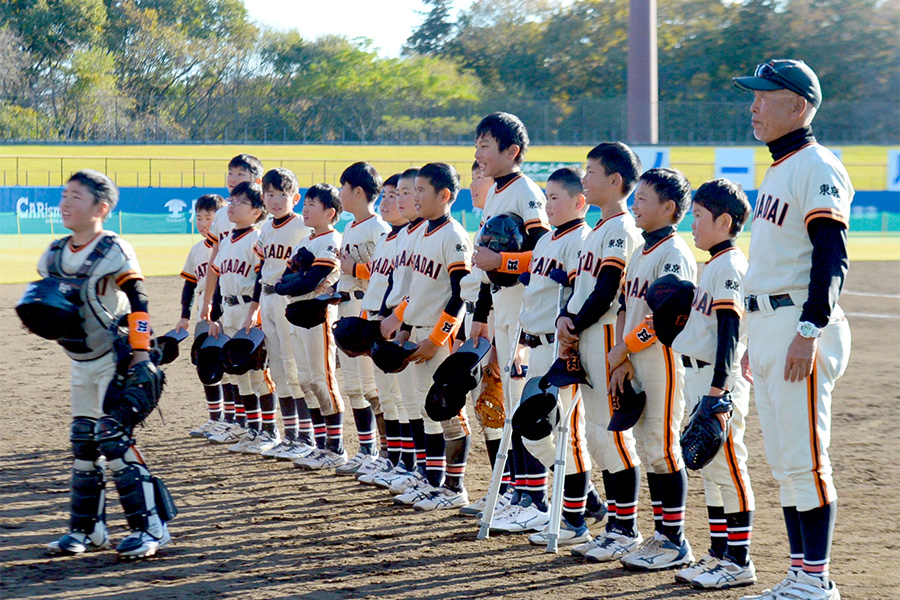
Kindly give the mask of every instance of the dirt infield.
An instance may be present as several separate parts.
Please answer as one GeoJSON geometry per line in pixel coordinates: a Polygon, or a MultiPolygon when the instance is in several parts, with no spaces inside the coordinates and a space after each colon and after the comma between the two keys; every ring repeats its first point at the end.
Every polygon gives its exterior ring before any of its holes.
{"type": "MultiPolygon", "coordinates": [[[[696,592],[673,583],[672,573],[634,574],[612,565],[581,564],[563,552],[555,557],[528,545],[526,536],[497,536],[478,542],[476,521],[452,514],[418,513],[392,505],[386,492],[358,485],[354,479],[299,471],[286,464],[228,454],[224,448],[189,438],[186,431],[206,419],[202,391],[184,355],[168,368],[169,383],[161,408],[136,435],[151,470],[165,479],[182,512],[171,524],[173,542],[156,557],[139,563],[119,562],[113,551],[65,559],[45,554],[45,544],[65,532],[68,516],[69,442],[68,363],[59,347],[22,330],[12,308],[25,286],[0,286],[0,339],[4,348],[0,374],[5,409],[0,414],[0,595],[4,598],[78,599],[121,598],[307,598],[321,600],[344,598],[550,598],[562,600],[589,598],[655,599],[689,596],[696,592]]],[[[831,570],[845,600],[898,598],[900,465],[896,419],[900,359],[900,263],[853,263],[842,304],[850,316],[854,342],[850,365],[835,393],[831,452],[840,506],[831,570]]],[[[765,462],[755,410],[747,423],[751,473],[758,503],[752,549],[761,584],[749,589],[759,590],[781,579],[786,568],[787,545],[775,486],[765,462]]],[[[152,313],[158,330],[165,330],[177,317],[181,280],[173,277],[148,279],[152,313]]],[[[686,530],[698,557],[704,553],[708,539],[700,478],[691,474],[686,530]]],[[[473,500],[486,491],[488,475],[484,445],[476,434],[466,480],[473,500]]],[[[127,533],[113,485],[109,486],[108,513],[114,543],[127,533]]],[[[645,533],[653,528],[645,484],[638,523],[645,533]]],[[[701,593],[704,599],[738,598],[742,591],[701,593]]]]}

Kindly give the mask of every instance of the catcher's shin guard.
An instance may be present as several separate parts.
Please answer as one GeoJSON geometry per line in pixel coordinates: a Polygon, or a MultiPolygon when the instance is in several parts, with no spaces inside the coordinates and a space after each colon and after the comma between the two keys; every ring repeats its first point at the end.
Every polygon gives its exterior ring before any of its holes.
{"type": "Polygon", "coordinates": [[[71,484],[70,513],[70,531],[87,534],[98,546],[105,538],[105,479],[103,466],[97,464],[99,449],[95,434],[96,420],[77,416],[71,426],[70,435],[74,456],[71,484]]]}

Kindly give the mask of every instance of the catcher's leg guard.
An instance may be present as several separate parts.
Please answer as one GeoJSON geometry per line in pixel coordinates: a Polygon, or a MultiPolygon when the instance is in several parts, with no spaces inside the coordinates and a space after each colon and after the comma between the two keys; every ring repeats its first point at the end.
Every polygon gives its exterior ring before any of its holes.
{"type": "Polygon", "coordinates": [[[70,433],[74,457],[71,484],[70,511],[70,532],[48,546],[49,550],[54,552],[81,553],[88,550],[104,548],[109,544],[105,519],[105,479],[102,461],[98,461],[99,457],[99,448],[95,433],[96,419],[77,417],[72,422],[70,433]]]}
{"type": "Polygon", "coordinates": [[[133,532],[116,548],[123,556],[140,557],[152,555],[170,540],[164,521],[175,516],[174,506],[166,488],[151,475],[133,444],[133,440],[123,426],[110,417],[103,417],[99,426],[100,449],[109,461],[126,519],[133,532]],[[157,496],[163,501],[157,505],[157,496]]]}

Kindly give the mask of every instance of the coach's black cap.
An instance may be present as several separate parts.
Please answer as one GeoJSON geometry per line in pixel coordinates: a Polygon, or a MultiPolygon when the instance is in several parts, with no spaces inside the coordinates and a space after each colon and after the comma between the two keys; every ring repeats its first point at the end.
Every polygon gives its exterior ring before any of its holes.
{"type": "Polygon", "coordinates": [[[822,98],[821,88],[817,77],[814,71],[802,61],[796,60],[772,60],[758,65],[753,76],[736,77],[732,78],[733,84],[738,88],[749,91],[768,91],[782,89],[787,89],[796,93],[810,101],[816,109],[820,106],[822,98]]]}

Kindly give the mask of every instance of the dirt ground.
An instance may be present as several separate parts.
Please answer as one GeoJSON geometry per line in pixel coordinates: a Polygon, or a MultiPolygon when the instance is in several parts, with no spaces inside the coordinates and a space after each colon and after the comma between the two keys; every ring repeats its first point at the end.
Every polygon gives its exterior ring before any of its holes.
{"type": "MultiPolygon", "coordinates": [[[[563,550],[557,557],[529,545],[524,535],[497,536],[478,542],[476,520],[445,513],[419,513],[393,505],[387,492],[359,485],[354,479],[293,469],[290,464],[232,455],[223,448],[187,437],[187,432],[206,418],[202,391],[185,353],[167,369],[169,383],[161,408],[136,435],[150,468],[168,483],[181,512],[171,524],[172,543],[153,558],[140,562],[119,562],[113,551],[74,557],[53,557],[45,553],[45,544],[65,532],[68,516],[69,443],[68,366],[60,347],[22,331],[13,309],[25,286],[0,286],[0,326],[3,409],[0,413],[0,590],[2,598],[80,599],[121,598],[315,598],[551,598],[561,600],[596,598],[651,599],[682,597],[698,593],[673,583],[672,573],[633,574],[615,566],[578,563],[563,550]]],[[[840,500],[831,571],[846,600],[898,598],[900,463],[895,409],[900,398],[900,265],[896,263],[854,263],[841,304],[850,316],[854,341],[850,367],[835,391],[831,453],[840,500]]],[[[752,549],[760,580],[757,591],[782,579],[786,567],[787,545],[775,486],[764,458],[756,411],[751,411],[748,428],[751,473],[758,503],[752,549]]],[[[173,277],[148,280],[152,312],[158,330],[165,331],[176,319],[182,281],[173,277]]],[[[691,474],[686,528],[697,558],[705,552],[708,537],[700,478],[691,474]]],[[[473,501],[486,491],[489,476],[483,442],[475,437],[466,483],[473,501]]],[[[114,489],[110,484],[108,510],[114,544],[128,533],[114,489]]],[[[644,533],[653,529],[645,485],[639,521],[644,533]]],[[[702,593],[704,599],[739,598],[745,591],[702,593]]],[[[350,423],[346,439],[355,437],[350,423]]]]}

